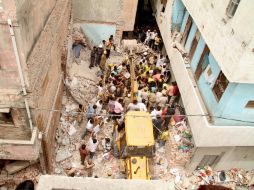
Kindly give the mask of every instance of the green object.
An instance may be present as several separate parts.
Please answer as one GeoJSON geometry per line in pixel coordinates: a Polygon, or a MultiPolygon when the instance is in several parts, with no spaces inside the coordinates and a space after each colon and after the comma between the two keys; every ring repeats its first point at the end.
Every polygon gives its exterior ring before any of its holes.
{"type": "Polygon", "coordinates": [[[189,147],[182,145],[178,146],[178,149],[181,150],[185,151],[189,150],[189,147]]]}
{"type": "Polygon", "coordinates": [[[186,139],[191,139],[192,137],[193,136],[189,133],[185,131],[183,133],[183,137],[188,138],[186,139]]]}

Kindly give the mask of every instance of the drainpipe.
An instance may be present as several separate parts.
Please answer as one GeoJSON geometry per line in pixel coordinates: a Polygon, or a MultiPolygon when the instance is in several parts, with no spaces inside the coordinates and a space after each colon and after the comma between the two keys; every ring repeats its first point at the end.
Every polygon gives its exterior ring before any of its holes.
{"type": "Polygon", "coordinates": [[[16,40],[13,28],[11,19],[8,19],[9,32],[10,32],[12,43],[16,60],[16,63],[18,68],[19,76],[21,83],[23,93],[24,97],[25,101],[24,99],[27,114],[28,116],[29,123],[31,131],[32,133],[33,129],[33,126],[31,116],[31,114],[27,99],[25,96],[27,95],[27,92],[25,84],[24,76],[21,65],[17,47],[16,40]]]}

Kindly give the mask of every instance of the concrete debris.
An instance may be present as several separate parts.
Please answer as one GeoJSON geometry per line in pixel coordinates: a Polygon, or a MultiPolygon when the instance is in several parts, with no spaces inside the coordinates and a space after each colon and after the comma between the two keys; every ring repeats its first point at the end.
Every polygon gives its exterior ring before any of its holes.
{"type": "Polygon", "coordinates": [[[65,136],[64,138],[63,136],[62,142],[61,140],[62,145],[66,145],[70,144],[70,140],[69,137],[65,136]]]}
{"type": "Polygon", "coordinates": [[[21,170],[11,175],[8,175],[7,171],[3,170],[1,172],[0,178],[0,182],[1,186],[8,189],[8,190],[12,190],[20,183],[26,180],[32,180],[36,185],[38,182],[38,180],[40,175],[39,164],[32,164],[34,165],[30,165],[24,169],[21,170]]]}
{"type": "Polygon", "coordinates": [[[71,136],[77,132],[75,131],[77,131],[73,125],[71,125],[69,129],[68,134],[71,136]]]}
{"type": "Polygon", "coordinates": [[[65,81],[65,83],[69,91],[75,100],[81,105],[86,104],[90,101],[87,100],[90,100],[97,95],[97,89],[96,84],[95,82],[91,80],[87,80],[87,78],[81,77],[74,77],[72,78],[67,78],[65,81]]]}
{"type": "Polygon", "coordinates": [[[27,167],[32,164],[33,164],[35,163],[31,163],[28,161],[15,161],[15,162],[8,164],[5,166],[5,169],[9,175],[12,174],[13,174],[27,167]]]}
{"type": "Polygon", "coordinates": [[[72,154],[68,151],[70,150],[64,149],[60,149],[62,150],[58,150],[56,156],[56,162],[60,162],[63,161],[72,156],[72,154]]]}

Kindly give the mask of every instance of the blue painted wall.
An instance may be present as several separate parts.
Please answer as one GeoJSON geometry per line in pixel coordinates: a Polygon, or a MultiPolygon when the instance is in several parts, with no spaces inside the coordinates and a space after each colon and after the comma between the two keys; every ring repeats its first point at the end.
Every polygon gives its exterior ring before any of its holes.
{"type": "MultiPolygon", "coordinates": [[[[212,90],[214,84],[221,70],[217,62],[213,56],[210,51],[206,56],[206,62],[211,68],[214,80],[212,84],[207,81],[205,77],[205,72],[202,73],[197,83],[201,94],[208,110],[211,115],[218,116],[213,118],[214,124],[223,126],[228,125],[237,125],[254,126],[254,117],[254,108],[245,108],[246,104],[251,100],[254,101],[254,84],[249,84],[229,83],[219,102],[216,98],[212,90]],[[249,122],[242,122],[244,121],[251,121],[249,122]]],[[[184,32],[189,15],[188,11],[185,9],[184,15],[179,17],[179,10],[183,10],[182,3],[180,0],[176,0],[173,9],[173,23],[177,24],[181,24],[180,32],[184,32]]],[[[206,44],[202,36],[201,36],[191,61],[191,68],[194,74],[196,72],[197,66],[206,44]]],[[[192,26],[185,45],[185,49],[188,53],[190,51],[191,45],[197,31],[197,27],[193,21],[192,26]]],[[[204,65],[204,61],[202,64],[204,65]]]]}
{"type": "Polygon", "coordinates": [[[110,35],[115,35],[116,30],[116,26],[115,25],[99,24],[91,23],[81,24],[81,28],[88,40],[91,46],[97,45],[95,46],[97,46],[102,43],[102,40],[106,40],[107,41],[109,39],[110,35]]]}
{"type": "MultiPolygon", "coordinates": [[[[205,78],[205,73],[203,72],[200,77],[198,81],[198,83],[199,89],[202,95],[204,101],[207,107],[207,108],[212,115],[215,115],[217,109],[218,103],[216,99],[214,93],[213,95],[212,88],[213,84],[208,83],[205,78]]],[[[208,56],[209,64],[211,68],[214,79],[216,79],[219,74],[220,70],[220,69],[217,63],[211,53],[209,53],[208,56]]]]}
{"type": "Polygon", "coordinates": [[[185,8],[185,12],[181,26],[180,32],[183,33],[185,29],[189,15],[189,13],[185,8]]]}
{"type": "Polygon", "coordinates": [[[202,54],[204,50],[205,46],[205,42],[201,36],[198,42],[198,44],[194,53],[193,57],[191,61],[191,67],[193,72],[195,72],[199,61],[202,54]]]}
{"type": "Polygon", "coordinates": [[[194,39],[197,29],[197,27],[195,23],[193,23],[187,39],[185,46],[185,50],[189,53],[193,39],[194,39]]]}
{"type": "MultiPolygon", "coordinates": [[[[212,116],[218,116],[213,119],[215,125],[247,125],[254,126],[254,123],[249,123],[238,121],[236,120],[241,120],[254,122],[254,109],[248,108],[244,108],[247,102],[254,99],[254,85],[250,84],[243,84],[229,83],[229,84],[220,100],[221,101],[217,101],[214,94],[212,90],[213,84],[208,83],[205,78],[205,72],[203,72],[198,82],[199,89],[201,93],[206,106],[212,116]],[[236,119],[234,120],[228,120],[230,119],[236,119]],[[222,117],[224,118],[217,118],[222,117]],[[222,119],[227,118],[229,119],[222,119]]],[[[221,70],[211,53],[209,53],[208,60],[209,60],[209,64],[213,73],[214,81],[216,80],[221,70]]]]}
{"type": "Polygon", "coordinates": [[[173,32],[175,30],[180,31],[180,27],[181,27],[185,12],[185,7],[181,0],[175,0],[173,6],[172,24],[172,28],[173,32]]]}
{"type": "Polygon", "coordinates": [[[254,100],[254,85],[252,84],[242,84],[230,83],[226,91],[223,96],[223,100],[221,100],[218,106],[218,111],[221,116],[227,118],[231,118],[236,119],[235,121],[223,119],[219,119],[219,118],[215,120],[215,124],[222,125],[247,125],[254,126],[254,124],[246,122],[236,121],[237,120],[249,121],[254,122],[254,109],[252,108],[245,108],[246,105],[248,101],[253,100],[254,100]]]}

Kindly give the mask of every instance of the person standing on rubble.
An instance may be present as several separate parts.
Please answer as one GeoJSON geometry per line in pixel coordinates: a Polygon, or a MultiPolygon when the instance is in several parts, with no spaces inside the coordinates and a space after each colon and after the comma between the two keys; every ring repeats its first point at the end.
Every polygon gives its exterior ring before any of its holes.
{"type": "Polygon", "coordinates": [[[114,112],[113,120],[114,118],[114,120],[120,118],[122,113],[123,113],[124,109],[122,103],[123,105],[123,99],[119,99],[118,101],[115,101],[114,112]]]}
{"type": "Polygon", "coordinates": [[[97,51],[97,50],[96,46],[94,46],[91,52],[90,57],[90,62],[89,69],[90,69],[95,66],[96,57],[97,51]]]}
{"type": "Polygon", "coordinates": [[[160,47],[161,39],[159,35],[157,34],[154,40],[154,51],[159,52],[160,51],[160,47]]]}
{"type": "Polygon", "coordinates": [[[104,51],[102,57],[101,55],[101,60],[99,66],[100,70],[101,68],[102,76],[105,70],[106,61],[107,57],[106,58],[107,51],[104,51]]]}
{"type": "Polygon", "coordinates": [[[112,36],[111,34],[109,39],[111,40],[114,51],[116,51],[116,47],[114,43],[114,39],[113,34],[112,36]]]}
{"type": "Polygon", "coordinates": [[[113,39],[111,38],[110,37],[106,44],[106,58],[108,59],[110,56],[110,51],[113,45],[113,39]]]}
{"type": "Polygon", "coordinates": [[[79,149],[80,156],[81,160],[81,164],[84,165],[84,162],[86,158],[89,154],[89,151],[87,149],[85,144],[82,144],[80,148],[79,149]]]}
{"type": "Polygon", "coordinates": [[[90,158],[89,160],[85,162],[86,169],[87,171],[88,177],[92,177],[93,175],[93,168],[95,165],[90,158]]]}
{"type": "Polygon", "coordinates": [[[97,107],[96,105],[90,106],[92,105],[89,105],[86,115],[86,116],[88,120],[92,118],[93,118],[94,114],[95,115],[97,107]]]}
{"type": "Polygon", "coordinates": [[[149,29],[146,33],[146,37],[144,43],[144,45],[149,45],[150,44],[151,34],[150,30],[149,29]]]}
{"type": "Polygon", "coordinates": [[[95,66],[98,67],[100,63],[103,52],[104,51],[103,46],[104,45],[100,44],[97,49],[97,53],[96,57],[95,66]]]}
{"type": "Polygon", "coordinates": [[[88,149],[90,152],[90,158],[91,160],[94,156],[98,145],[98,140],[96,139],[96,135],[93,133],[92,132],[88,142],[88,149]]]}
{"type": "Polygon", "coordinates": [[[150,36],[149,46],[151,49],[155,49],[154,48],[155,37],[157,34],[156,30],[155,30],[150,33],[151,38],[150,36]]]}

